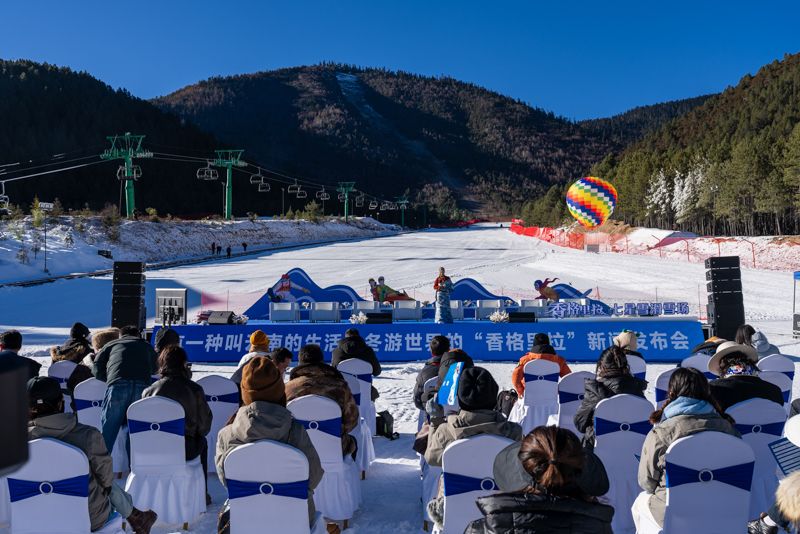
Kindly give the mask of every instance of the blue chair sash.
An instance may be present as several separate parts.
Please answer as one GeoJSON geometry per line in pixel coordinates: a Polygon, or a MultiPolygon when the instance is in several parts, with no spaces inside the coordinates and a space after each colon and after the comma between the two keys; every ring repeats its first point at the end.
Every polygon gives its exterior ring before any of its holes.
{"type": "Polygon", "coordinates": [[[185,421],[182,417],[181,419],[161,422],[153,422],[132,420],[128,420],[129,433],[132,434],[149,431],[157,431],[169,433],[181,436],[185,436],[185,421]]]}
{"type": "Polygon", "coordinates": [[[7,479],[11,503],[37,496],[55,493],[61,495],[79,497],[88,497],[89,475],[87,474],[66,479],[54,481],[32,481],[10,478],[7,479]]]}
{"type": "Polygon", "coordinates": [[[239,402],[239,394],[236,392],[233,393],[220,395],[205,395],[206,402],[218,402],[238,404],[239,402]]]}
{"type": "Polygon", "coordinates": [[[359,393],[354,393],[352,395],[357,406],[360,406],[361,396],[361,394],[359,393]]]}
{"type": "Polygon", "coordinates": [[[526,383],[529,382],[539,381],[543,380],[553,382],[559,382],[560,373],[556,373],[541,375],[532,374],[524,373],[524,379],[526,383]]]}
{"type": "Polygon", "coordinates": [[[315,420],[309,421],[296,419],[297,422],[301,423],[306,430],[318,430],[320,431],[336,437],[341,437],[341,432],[342,418],[332,418],[334,419],[322,420],[315,420]]]}
{"type": "Polygon", "coordinates": [[[373,377],[371,373],[366,373],[368,374],[361,374],[355,375],[359,380],[367,382],[371,384],[373,381],[373,377]]]}
{"type": "Polygon", "coordinates": [[[646,375],[646,372],[638,372],[640,373],[635,373],[634,376],[641,379],[645,379],[646,375]]]}
{"type": "Polygon", "coordinates": [[[619,431],[629,431],[638,433],[646,436],[652,428],[652,425],[647,421],[642,421],[629,423],[625,422],[618,422],[606,420],[602,418],[595,417],[594,423],[595,435],[599,436],[619,431]]]}
{"type": "Polygon", "coordinates": [[[489,477],[485,478],[478,478],[453,473],[443,472],[444,496],[454,496],[474,491],[490,491],[498,489],[493,479],[489,477]]]}
{"type": "Polygon", "coordinates": [[[570,402],[578,401],[583,400],[585,394],[581,393],[574,393],[563,391],[558,392],[559,403],[564,404],[570,402]]]}
{"type": "Polygon", "coordinates": [[[708,371],[706,371],[702,374],[709,380],[713,380],[719,378],[718,376],[708,371]]]}
{"type": "Polygon", "coordinates": [[[96,407],[102,407],[102,400],[93,400],[77,399],[73,399],[76,411],[80,411],[86,409],[96,407]]]}
{"type": "Polygon", "coordinates": [[[793,371],[785,371],[784,374],[793,381],[794,380],[795,372],[793,371]]]}
{"type": "Polygon", "coordinates": [[[777,422],[775,423],[770,423],[761,425],[755,424],[735,424],[735,428],[743,435],[753,433],[757,434],[759,433],[768,434],[779,437],[782,436],[785,424],[784,422],[777,422]]]}
{"type": "Polygon", "coordinates": [[[712,470],[705,469],[699,471],[666,461],[666,488],[673,488],[685,484],[700,482],[709,482],[713,480],[748,491],[750,491],[754,467],[754,462],[712,470]]]}
{"type": "Polygon", "coordinates": [[[791,390],[785,390],[787,391],[782,391],[783,399],[784,399],[784,403],[788,403],[790,399],[791,394],[791,390]]]}
{"type": "Polygon", "coordinates": [[[659,403],[666,400],[667,399],[668,391],[663,389],[657,388],[656,387],[655,394],[655,398],[657,403],[659,403]]]}
{"type": "Polygon", "coordinates": [[[258,495],[272,495],[306,500],[308,498],[309,480],[284,483],[258,482],[238,481],[239,480],[226,479],[227,490],[229,499],[235,499],[258,495]]]}

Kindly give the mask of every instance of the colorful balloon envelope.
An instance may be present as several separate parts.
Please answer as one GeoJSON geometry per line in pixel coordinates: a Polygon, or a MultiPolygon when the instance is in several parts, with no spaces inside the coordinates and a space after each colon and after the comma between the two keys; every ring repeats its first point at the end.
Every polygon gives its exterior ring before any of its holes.
{"type": "Polygon", "coordinates": [[[607,181],[596,177],[584,177],[573,183],[568,190],[566,197],[566,201],[569,212],[584,227],[591,228],[601,225],[610,217],[614,210],[617,200],[617,192],[613,185],[607,181]]]}

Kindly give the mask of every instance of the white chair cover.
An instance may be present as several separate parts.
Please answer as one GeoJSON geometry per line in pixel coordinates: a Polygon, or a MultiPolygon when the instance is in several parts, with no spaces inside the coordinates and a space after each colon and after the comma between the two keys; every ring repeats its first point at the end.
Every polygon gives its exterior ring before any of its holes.
{"type": "Polygon", "coordinates": [[[655,396],[656,406],[660,408],[667,399],[669,382],[672,375],[678,368],[667,369],[659,374],[656,379],[655,390],[655,396]]]}
{"type": "Polygon", "coordinates": [[[644,379],[646,378],[646,363],[644,359],[638,356],[634,355],[627,355],[627,359],[629,366],[631,374],[639,378],[644,379]]]}
{"type": "MultiPolygon", "coordinates": [[[[101,417],[101,406],[107,387],[105,383],[94,378],[90,378],[78,384],[73,391],[76,408],[76,414],[79,422],[96,428],[102,432],[101,417]]],[[[129,462],[126,447],[128,432],[126,426],[119,431],[111,454],[113,462],[114,473],[124,473],[129,471],[129,462]]]]}
{"type": "MultiPolygon", "coordinates": [[[[365,475],[371,464],[375,459],[375,451],[370,430],[363,417],[360,417],[358,426],[350,433],[356,440],[358,447],[357,449],[355,462],[362,474],[365,475]]],[[[360,404],[361,392],[361,386],[359,381],[355,376],[343,373],[343,375],[348,384],[350,390],[356,400],[356,404],[360,404]]]]}
{"type": "Polygon", "coordinates": [[[784,402],[787,412],[790,410],[792,398],[792,390],[793,382],[785,373],[776,371],[762,371],[758,374],[761,379],[771,383],[779,387],[782,393],[784,402]]]}
{"type": "Polygon", "coordinates": [[[575,428],[574,419],[575,414],[580,406],[585,393],[585,379],[594,377],[593,373],[586,371],[573,372],[561,378],[558,384],[558,399],[559,403],[558,414],[550,416],[547,425],[555,425],[561,428],[568,429],[580,437],[582,437],[575,428]]]}
{"type": "Polygon", "coordinates": [[[325,473],[322,480],[314,492],[314,501],[317,508],[325,518],[337,521],[350,519],[358,508],[361,500],[361,492],[358,468],[349,456],[343,459],[341,445],[341,411],[337,403],[330,399],[317,395],[308,395],[291,400],[287,406],[296,420],[304,425],[319,456],[325,473]],[[325,422],[339,419],[338,423],[330,424],[330,431],[324,431],[325,422]]]}
{"type": "MultiPolygon", "coordinates": [[[[43,533],[64,534],[87,534],[91,528],[88,504],[89,464],[85,455],[80,449],[54,439],[46,438],[29,441],[29,461],[17,471],[7,477],[11,514],[11,534],[43,533]]],[[[98,532],[105,533],[121,533],[122,520],[118,515],[98,532]]]]}
{"type": "Polygon", "coordinates": [[[703,354],[695,354],[682,360],[680,367],[687,368],[693,368],[701,371],[710,381],[718,377],[709,371],[708,364],[711,358],[711,356],[703,354]]]}
{"type": "Polygon", "coordinates": [[[645,437],[652,427],[648,420],[654,406],[644,398],[628,394],[622,394],[599,401],[595,410],[594,425],[596,440],[594,453],[600,458],[609,474],[610,488],[605,498],[615,509],[612,527],[614,534],[632,534],[635,530],[630,509],[640,490],[637,479],[639,459],[645,437]]]}
{"type": "Polygon", "coordinates": [[[11,525],[11,512],[7,481],[6,477],[0,477],[0,534],[9,534],[11,525]]]}
{"type": "Polygon", "coordinates": [[[556,363],[545,360],[532,360],[524,365],[525,389],[523,397],[516,402],[509,415],[508,420],[521,424],[524,435],[539,426],[546,425],[550,416],[558,413],[558,387],[560,366],[556,363]]]}
{"type": "Polygon", "coordinates": [[[376,436],[376,413],[375,406],[371,397],[372,377],[372,367],[368,362],[354,358],[340,362],[337,369],[342,373],[354,376],[359,380],[360,390],[360,396],[359,409],[361,416],[366,422],[372,436],[376,436]]]}
{"type": "Polygon", "coordinates": [[[185,413],[181,405],[176,401],[162,397],[154,396],[135,401],[128,409],[127,413],[131,447],[131,472],[127,479],[126,491],[131,494],[135,506],[142,510],[152,509],[158,514],[160,522],[172,524],[190,523],[205,511],[205,478],[199,457],[189,462],[185,461],[185,447],[183,431],[185,413]]]}
{"type": "Polygon", "coordinates": [[[235,383],[228,378],[218,375],[207,375],[197,380],[197,384],[203,388],[206,400],[212,412],[212,422],[211,429],[206,437],[208,445],[207,455],[209,472],[216,472],[215,459],[217,437],[220,430],[232,415],[236,413],[239,407],[239,392],[235,383]]]}
{"type": "Polygon", "coordinates": [[[747,520],[753,518],[748,513],[749,506],[750,468],[754,459],[752,449],[741,439],[719,432],[705,431],[679,439],[671,444],[666,453],[668,483],[667,490],[667,503],[663,530],[654,520],[648,506],[649,494],[643,492],[637,498],[632,511],[637,520],[637,534],[684,534],[693,532],[715,534],[747,534],[747,520]],[[737,466],[732,476],[723,470],[737,466]]]}
{"type": "Polygon", "coordinates": [[[442,460],[444,495],[444,513],[443,534],[462,534],[468,525],[474,520],[483,516],[475,504],[477,498],[497,492],[493,476],[493,466],[495,458],[499,452],[513,442],[509,439],[494,435],[482,434],[465,439],[458,440],[448,445],[443,453],[442,460]]]}
{"type": "Polygon", "coordinates": [[[422,506],[423,520],[430,523],[434,523],[428,512],[427,503],[437,497],[439,483],[442,473],[442,468],[437,466],[432,466],[427,463],[423,456],[421,460],[422,506]]]}
{"type": "Polygon", "coordinates": [[[737,429],[746,443],[750,445],[755,455],[755,467],[751,491],[750,506],[750,517],[757,517],[762,512],[770,508],[774,502],[775,494],[778,484],[777,472],[778,466],[768,445],[781,438],[787,416],[786,410],[780,405],[766,399],[755,398],[732,405],[726,412],[735,420],[737,429]]]}
{"type": "Polygon", "coordinates": [[[266,531],[271,531],[289,534],[310,534],[308,511],[308,489],[309,469],[308,460],[302,452],[286,444],[268,440],[264,440],[239,446],[228,454],[224,462],[229,501],[231,534],[260,534],[266,531]]]}
{"type": "Polygon", "coordinates": [[[789,379],[793,381],[795,373],[795,369],[794,362],[787,357],[780,354],[773,354],[760,359],[757,364],[760,371],[774,371],[784,373],[789,379]]]}
{"type": "MultiPolygon", "coordinates": [[[[428,398],[433,390],[436,388],[438,377],[435,376],[429,379],[424,383],[423,388],[423,398],[428,398]]],[[[423,424],[427,421],[427,412],[424,410],[420,410],[418,422],[418,431],[422,428],[423,424]]]]}
{"type": "Polygon", "coordinates": [[[66,391],[67,381],[76,367],[76,363],[64,360],[53,363],[48,369],[48,376],[59,381],[64,397],[64,413],[72,413],[71,398],[66,391]]]}

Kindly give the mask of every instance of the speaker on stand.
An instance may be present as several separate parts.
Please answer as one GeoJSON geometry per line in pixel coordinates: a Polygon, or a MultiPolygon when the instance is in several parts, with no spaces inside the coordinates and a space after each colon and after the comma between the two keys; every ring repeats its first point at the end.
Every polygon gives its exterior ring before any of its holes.
{"type": "Polygon", "coordinates": [[[740,264],[739,256],[728,256],[726,257],[712,257],[705,260],[708,300],[708,317],[714,335],[727,340],[733,340],[739,326],[745,323],[745,319],[740,264]]]}
{"type": "Polygon", "coordinates": [[[141,262],[127,262],[115,261],[113,268],[112,301],[112,312],[111,325],[118,328],[131,325],[138,326],[141,331],[146,325],[145,288],[146,278],[144,274],[145,264],[141,262]]]}

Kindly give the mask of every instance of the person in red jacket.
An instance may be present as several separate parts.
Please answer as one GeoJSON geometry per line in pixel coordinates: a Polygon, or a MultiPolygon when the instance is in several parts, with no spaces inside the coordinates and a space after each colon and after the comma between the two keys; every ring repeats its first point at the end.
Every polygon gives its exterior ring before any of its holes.
{"type": "Polygon", "coordinates": [[[540,359],[550,361],[558,364],[560,368],[559,374],[562,377],[570,373],[571,371],[564,358],[556,354],[555,350],[550,343],[549,336],[544,333],[537,333],[534,338],[534,344],[530,351],[522,357],[512,373],[512,383],[520,398],[523,397],[525,386],[524,371],[524,367],[529,361],[540,359]]]}

